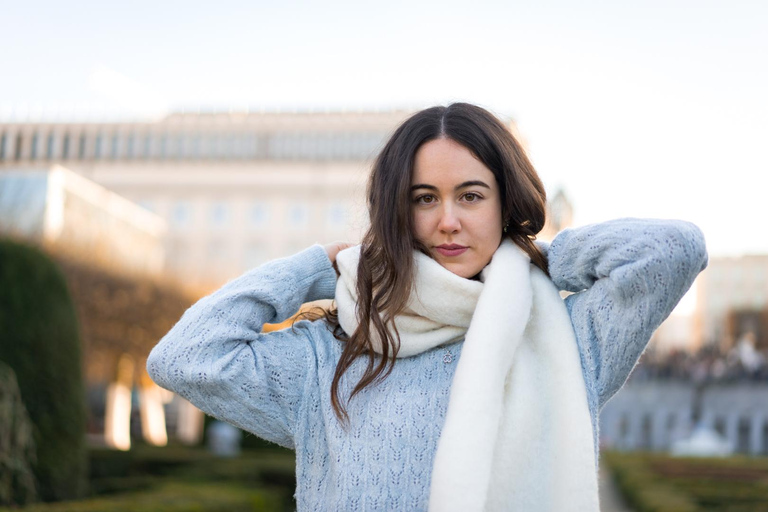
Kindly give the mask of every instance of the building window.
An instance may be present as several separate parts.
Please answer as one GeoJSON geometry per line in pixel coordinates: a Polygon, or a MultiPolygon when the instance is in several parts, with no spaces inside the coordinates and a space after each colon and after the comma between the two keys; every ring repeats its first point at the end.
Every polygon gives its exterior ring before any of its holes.
{"type": "Polygon", "coordinates": [[[0,160],[5,160],[6,154],[6,146],[7,136],[4,132],[0,137],[0,160]]]}
{"type": "Polygon", "coordinates": [[[181,150],[181,137],[174,135],[168,135],[166,138],[166,150],[165,157],[169,159],[174,159],[180,156],[181,150]]]}
{"type": "Polygon", "coordinates": [[[243,150],[244,146],[242,136],[240,133],[231,135],[232,142],[232,146],[231,150],[232,154],[232,158],[236,160],[242,158],[244,152],[243,150]]]}
{"type": "Polygon", "coordinates": [[[50,160],[54,158],[55,150],[55,135],[52,133],[50,133],[47,138],[46,157],[50,160]]]}
{"type": "Polygon", "coordinates": [[[133,133],[128,136],[126,143],[126,158],[131,159],[135,157],[135,143],[136,137],[133,133]]]}
{"type": "Polygon", "coordinates": [[[199,152],[198,154],[201,159],[209,159],[213,158],[214,147],[215,145],[211,135],[207,134],[199,135],[199,152]]]}
{"type": "Polygon", "coordinates": [[[296,229],[301,228],[305,228],[309,223],[309,209],[307,205],[301,204],[290,206],[289,212],[288,219],[290,227],[296,229]]]}
{"type": "Polygon", "coordinates": [[[30,159],[34,160],[37,159],[38,155],[38,148],[39,138],[38,133],[35,132],[32,137],[30,152],[30,159]]]}
{"type": "Polygon", "coordinates": [[[178,159],[183,159],[185,155],[185,141],[186,137],[183,135],[178,135],[176,138],[176,145],[175,152],[174,156],[178,159]]]}
{"type": "Polygon", "coordinates": [[[23,141],[22,134],[18,134],[16,138],[16,142],[15,146],[14,157],[15,160],[21,160],[22,152],[22,143],[23,141]]]}
{"type": "Polygon", "coordinates": [[[323,160],[328,160],[330,155],[329,138],[328,134],[318,134],[315,139],[315,154],[316,158],[323,160]]]}
{"type": "Polygon", "coordinates": [[[218,158],[219,154],[219,137],[215,134],[211,134],[206,136],[204,140],[204,146],[202,151],[204,157],[210,159],[214,159],[218,158]]]}
{"type": "Polygon", "coordinates": [[[101,158],[103,154],[103,145],[104,143],[102,134],[98,134],[95,141],[94,152],[94,158],[97,159],[101,158]]]}
{"type": "Polygon", "coordinates": [[[62,159],[66,159],[70,158],[70,149],[71,141],[70,143],[71,135],[68,133],[64,135],[62,143],[62,159]]]}
{"type": "Polygon", "coordinates": [[[347,132],[338,134],[333,144],[334,148],[334,156],[342,160],[346,160],[349,159],[352,150],[351,143],[351,134],[347,132]]]}
{"type": "Polygon", "coordinates": [[[251,159],[255,159],[258,155],[258,141],[257,137],[251,134],[243,134],[244,158],[251,159]]]}
{"type": "Polygon", "coordinates": [[[262,227],[266,225],[269,219],[269,209],[267,205],[263,203],[259,202],[254,202],[251,206],[249,210],[249,217],[250,225],[257,228],[262,227]]]}
{"type": "Polygon", "coordinates": [[[172,212],[172,221],[174,226],[181,227],[185,227],[189,225],[191,221],[192,211],[191,205],[186,201],[178,201],[175,205],[172,212]]]}
{"type": "Polygon", "coordinates": [[[175,158],[177,154],[177,139],[174,135],[169,135],[165,137],[165,146],[166,148],[164,156],[169,159],[175,158]]]}
{"type": "Polygon", "coordinates": [[[229,133],[222,136],[223,142],[224,140],[224,145],[222,153],[222,157],[226,159],[231,159],[234,157],[235,149],[235,134],[229,133]]]}
{"type": "Polygon", "coordinates": [[[300,159],[306,159],[311,157],[311,150],[310,148],[311,142],[309,134],[305,133],[297,134],[297,141],[296,156],[300,159]]]}
{"type": "Polygon", "coordinates": [[[86,151],[86,144],[87,142],[86,135],[84,134],[80,136],[78,152],[78,158],[81,159],[85,159],[86,151]]]}
{"type": "Polygon", "coordinates": [[[254,150],[254,158],[260,159],[265,157],[267,154],[267,146],[268,140],[267,136],[252,135],[252,143],[254,150]]]}
{"type": "Polygon", "coordinates": [[[193,159],[201,158],[201,135],[197,134],[190,137],[189,142],[189,147],[188,156],[193,159]]]}
{"type": "Polygon", "coordinates": [[[143,147],[144,145],[143,156],[149,160],[152,156],[152,136],[148,133],[144,138],[144,142],[143,147]]]}
{"type": "Polygon", "coordinates": [[[160,158],[163,159],[167,158],[168,154],[168,136],[163,134],[160,138],[160,158]]]}
{"type": "Polygon", "coordinates": [[[180,159],[184,159],[188,152],[187,143],[187,137],[183,134],[175,137],[175,150],[174,154],[175,158],[180,159]]]}
{"type": "Polygon", "coordinates": [[[184,159],[188,158],[191,152],[191,146],[192,146],[190,134],[183,134],[178,136],[178,148],[177,155],[179,159],[184,159]]]}
{"type": "Polygon", "coordinates": [[[347,209],[343,203],[334,203],[328,206],[326,222],[329,228],[336,229],[344,228],[346,226],[347,218],[347,209]]]}
{"type": "Polygon", "coordinates": [[[281,157],[282,149],[282,138],[280,134],[273,134],[266,139],[267,154],[265,156],[272,159],[278,159],[281,157]]]}
{"type": "Polygon", "coordinates": [[[120,135],[116,134],[112,136],[111,153],[111,158],[116,160],[119,156],[119,136],[120,135]]]}
{"type": "Polygon", "coordinates": [[[222,227],[226,225],[229,220],[229,207],[226,203],[220,202],[212,205],[210,211],[210,221],[213,226],[218,227],[222,227]]]}

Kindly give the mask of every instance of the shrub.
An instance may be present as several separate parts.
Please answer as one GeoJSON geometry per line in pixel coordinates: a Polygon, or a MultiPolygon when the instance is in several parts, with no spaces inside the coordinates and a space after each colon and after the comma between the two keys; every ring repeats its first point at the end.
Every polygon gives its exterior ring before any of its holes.
{"type": "Polygon", "coordinates": [[[640,512],[692,512],[696,511],[727,512],[768,512],[768,459],[739,456],[724,458],[677,458],[662,454],[644,452],[624,453],[604,452],[603,458],[611,469],[620,488],[631,506],[640,512]]]}
{"type": "Polygon", "coordinates": [[[81,374],[81,356],[76,314],[62,274],[55,264],[38,249],[13,241],[0,241],[0,337],[0,360],[8,364],[15,372],[23,401],[33,425],[33,436],[37,450],[37,463],[32,467],[39,484],[38,492],[45,501],[78,498],[87,493],[87,461],[84,436],[86,415],[83,384],[81,374]]]}
{"type": "MultiPolygon", "coordinates": [[[[219,483],[212,484],[167,482],[148,490],[111,496],[103,496],[91,499],[34,505],[24,508],[24,512],[204,512],[263,512],[282,511],[284,507],[280,495],[268,490],[255,490],[219,483]]],[[[0,512],[10,512],[10,509],[0,508],[0,512]]]]}
{"type": "Polygon", "coordinates": [[[638,453],[628,454],[613,452],[604,452],[603,458],[611,469],[617,483],[628,503],[631,507],[639,512],[696,512],[700,510],[694,501],[682,490],[669,485],[667,481],[658,477],[649,467],[644,457],[638,453]]]}
{"type": "Polygon", "coordinates": [[[0,361],[0,505],[9,505],[14,504],[23,505],[37,501],[36,482],[30,466],[36,461],[36,452],[33,439],[32,426],[27,412],[22,401],[15,374],[9,366],[0,361]]]}

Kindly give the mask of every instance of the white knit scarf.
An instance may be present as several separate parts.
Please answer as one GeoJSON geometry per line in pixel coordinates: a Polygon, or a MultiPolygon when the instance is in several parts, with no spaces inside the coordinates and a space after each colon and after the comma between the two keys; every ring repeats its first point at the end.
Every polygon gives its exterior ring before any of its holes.
{"type": "MultiPolygon", "coordinates": [[[[421,252],[415,252],[415,272],[412,293],[404,313],[395,319],[401,342],[398,357],[407,357],[465,338],[451,388],[450,399],[433,466],[429,505],[430,512],[516,511],[527,512],[599,511],[598,486],[592,426],[574,331],[567,310],[554,285],[539,268],[531,264],[527,254],[506,238],[481,274],[481,282],[458,277],[421,252]]],[[[355,284],[360,245],[340,252],[336,258],[341,278],[337,281],[336,299],[341,327],[350,334],[357,328],[355,284]]],[[[376,351],[381,353],[379,340],[372,340],[376,351]]]]}

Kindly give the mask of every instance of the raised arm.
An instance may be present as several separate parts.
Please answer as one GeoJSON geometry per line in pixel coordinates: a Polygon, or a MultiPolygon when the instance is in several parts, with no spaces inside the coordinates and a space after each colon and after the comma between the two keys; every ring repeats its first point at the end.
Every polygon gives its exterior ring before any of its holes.
{"type": "Polygon", "coordinates": [[[312,363],[312,352],[309,341],[311,324],[302,321],[296,328],[269,333],[261,333],[263,323],[280,323],[297,312],[301,303],[334,297],[336,274],[323,246],[315,245],[293,256],[268,263],[247,272],[193,305],[151,351],[147,364],[148,373],[157,384],[182,396],[206,413],[280,445],[292,448],[295,420],[303,393],[307,367],[312,363]]]}
{"type": "Polygon", "coordinates": [[[598,410],[623,386],[655,330],[668,316],[692,284],[697,275],[707,266],[708,260],[704,236],[700,229],[690,222],[675,220],[624,218],[562,231],[556,236],[547,250],[551,277],[557,288],[573,292],[565,301],[580,345],[583,366],[596,377],[592,383],[598,402],[598,410]]]}

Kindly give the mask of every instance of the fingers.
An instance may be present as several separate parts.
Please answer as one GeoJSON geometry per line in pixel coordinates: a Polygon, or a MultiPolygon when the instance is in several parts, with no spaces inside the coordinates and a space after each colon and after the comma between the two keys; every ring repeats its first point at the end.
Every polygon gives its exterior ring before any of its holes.
{"type": "Polygon", "coordinates": [[[324,247],[332,264],[336,265],[335,264],[336,256],[340,251],[350,247],[354,246],[355,244],[351,242],[341,241],[337,241],[325,245],[324,247]]]}

